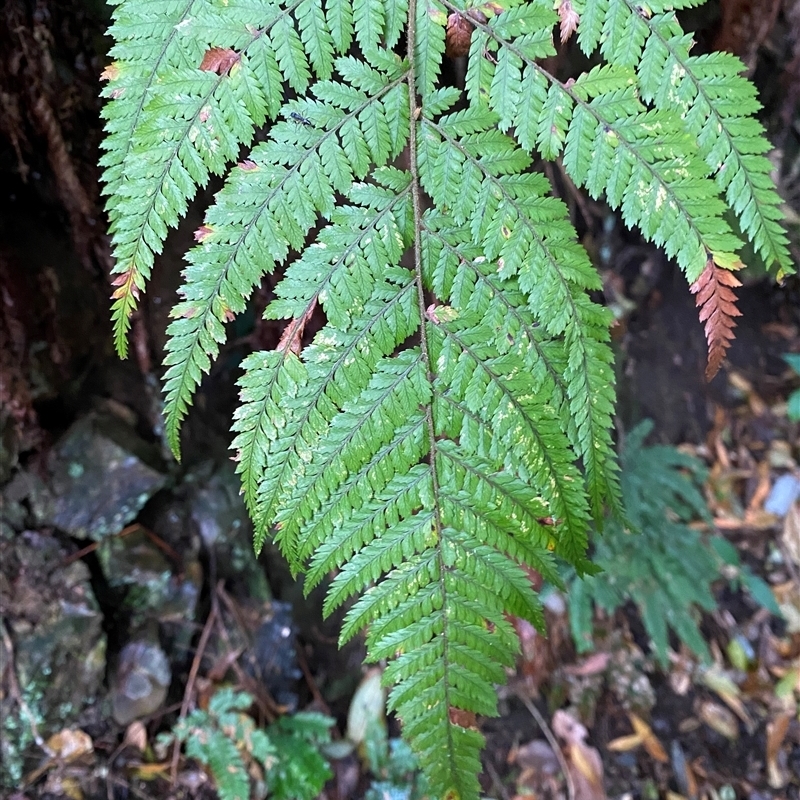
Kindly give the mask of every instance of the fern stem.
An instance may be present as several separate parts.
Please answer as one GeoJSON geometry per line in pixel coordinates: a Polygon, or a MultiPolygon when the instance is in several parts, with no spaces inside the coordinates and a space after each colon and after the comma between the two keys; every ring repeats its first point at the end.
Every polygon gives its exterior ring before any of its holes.
{"type": "MultiPolygon", "coordinates": [[[[417,0],[409,0],[407,42],[409,101],[409,163],[414,223],[414,268],[420,318],[420,346],[428,377],[432,390],[434,385],[434,377],[427,334],[427,319],[422,268],[422,243],[423,216],[421,184],[418,160],[417,125],[421,115],[421,109],[417,103],[415,57],[417,0]]],[[[447,754],[451,775],[458,776],[460,772],[456,756],[457,749],[449,716],[451,707],[450,694],[449,618],[448,593],[445,574],[448,569],[442,554],[442,539],[443,527],[440,509],[440,489],[437,472],[437,445],[433,412],[433,403],[431,399],[425,411],[429,442],[429,461],[434,499],[433,519],[437,544],[438,579],[442,598],[442,681],[445,707],[444,714],[447,719],[447,754]]]]}

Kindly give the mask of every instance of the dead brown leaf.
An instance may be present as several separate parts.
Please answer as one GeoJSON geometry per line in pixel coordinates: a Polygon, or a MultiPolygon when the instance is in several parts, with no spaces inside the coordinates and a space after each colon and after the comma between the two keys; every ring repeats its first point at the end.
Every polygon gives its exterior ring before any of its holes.
{"type": "Polygon", "coordinates": [[[610,654],[606,652],[597,652],[584,659],[580,664],[567,666],[563,670],[568,674],[578,676],[589,676],[598,674],[603,672],[607,669],[610,658],[610,654]]]}
{"type": "Polygon", "coordinates": [[[562,44],[566,43],[575,31],[580,20],[580,16],[573,7],[570,0],[562,0],[558,7],[558,13],[560,20],[560,38],[562,44]]]}
{"type": "Polygon", "coordinates": [[[784,520],[783,530],[781,536],[781,540],[782,548],[786,556],[790,558],[796,567],[800,567],[800,502],[795,502],[790,508],[784,520]]]}
{"type": "Polygon", "coordinates": [[[786,756],[781,749],[787,733],[793,715],[788,712],[782,712],[767,724],[766,758],[767,766],[767,775],[769,786],[774,789],[779,789],[785,786],[789,779],[785,764],[786,756]]]}
{"type": "Polygon", "coordinates": [[[739,735],[738,723],[734,715],[729,710],[718,704],[711,701],[704,701],[700,704],[698,715],[703,722],[715,731],[731,741],[738,739],[739,735]]]}
{"type": "Polygon", "coordinates": [[[564,741],[564,754],[575,791],[575,800],[607,800],[603,784],[603,767],[599,752],[584,741],[588,734],[586,728],[565,711],[557,710],[553,716],[552,725],[554,733],[564,741]]]}
{"type": "Polygon", "coordinates": [[[753,720],[745,708],[740,698],[741,691],[735,682],[718,667],[714,666],[704,672],[702,678],[702,683],[717,694],[745,725],[751,734],[755,727],[753,720]]]}
{"type": "Polygon", "coordinates": [[[136,720],[128,725],[124,735],[123,744],[133,748],[141,753],[146,750],[148,740],[146,727],[140,720],[136,720]]]}
{"type": "Polygon", "coordinates": [[[662,763],[666,763],[668,759],[665,749],[658,738],[647,723],[635,714],[629,713],[628,717],[634,730],[634,734],[617,738],[608,744],[608,749],[617,752],[627,752],[642,745],[650,757],[662,763]]]}
{"type": "Polygon", "coordinates": [[[229,48],[211,47],[205,53],[199,67],[200,70],[214,72],[220,75],[224,75],[228,73],[232,66],[240,60],[240,54],[229,48]]]}
{"type": "Polygon", "coordinates": [[[94,754],[92,738],[81,729],[64,729],[49,738],[47,742],[47,746],[55,758],[66,763],[70,763],[94,754]]]}

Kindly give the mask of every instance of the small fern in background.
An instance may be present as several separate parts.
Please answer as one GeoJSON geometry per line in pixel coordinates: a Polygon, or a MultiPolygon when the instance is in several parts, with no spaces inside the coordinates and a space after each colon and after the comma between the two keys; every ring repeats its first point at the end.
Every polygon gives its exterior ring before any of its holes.
{"type": "Polygon", "coordinates": [[[447,0],[116,0],[107,88],[104,182],[115,258],[113,315],[118,350],[125,355],[128,325],[165,239],[211,174],[227,176],[196,234],[168,331],[165,381],[167,438],[177,457],[181,422],[226,337],[226,328],[267,274],[280,273],[266,316],[287,321],[278,347],[246,358],[234,442],[246,502],[255,524],[257,549],[272,535],[309,590],[335,571],[324,613],[357,599],[346,614],[342,642],[366,629],[369,660],[388,660],[389,700],[437,798],[477,798],[482,742],[475,716],[496,714],[495,684],[503,681],[518,645],[508,614],[544,624],[540,603],[529,582],[527,566],[557,582],[557,557],[585,573],[588,522],[621,511],[618,470],[612,443],[613,381],[608,312],[589,297],[602,286],[561,202],[533,163],[560,158],[568,175],[677,261],[696,295],[709,346],[708,375],[717,371],[733,336],[739,248],[744,236],[779,274],[792,271],[755,96],[738,60],[726,54],[695,55],[673,12],[694,0],[560,0],[488,0],[465,4],[447,0]],[[573,35],[594,67],[563,81],[542,65],[557,52],[553,29],[558,23],[562,45],[573,35]],[[453,87],[443,75],[443,60],[466,56],[465,84],[453,87]],[[314,313],[324,323],[312,342],[304,340],[304,327],[314,313]],[[725,220],[731,208],[738,232],[725,220]]]}
{"type": "Polygon", "coordinates": [[[611,614],[630,600],[636,605],[658,661],[664,667],[668,666],[669,629],[701,659],[710,660],[709,651],[697,624],[699,609],[712,612],[717,606],[711,585],[725,575],[730,580],[736,580],[749,590],[754,599],[774,612],[780,613],[768,585],[741,563],[736,549],[721,537],[705,535],[689,526],[691,522],[712,522],[701,489],[706,476],[706,469],[699,460],[668,446],[643,446],[653,424],[648,421],[639,425],[628,435],[622,457],[622,492],[629,523],[626,527],[617,520],[608,521],[602,536],[596,536],[593,562],[604,571],[596,575],[571,582],[569,588],[570,621],[574,640],[580,653],[592,649],[593,603],[611,614]]]}
{"type": "Polygon", "coordinates": [[[364,741],[364,754],[367,767],[374,776],[374,780],[364,796],[364,800],[421,800],[426,796],[424,777],[418,772],[418,762],[407,743],[397,738],[389,739],[384,725],[372,724],[368,728],[364,741]]]}
{"type": "Polygon", "coordinates": [[[263,772],[263,784],[257,796],[286,800],[314,800],[332,773],[326,761],[320,753],[320,746],[329,741],[329,729],[333,721],[319,714],[301,713],[280,719],[265,731],[258,728],[246,712],[254,702],[249,694],[225,688],[218,691],[210,700],[208,710],[195,710],[175,726],[172,733],[161,739],[168,742],[172,737],[185,745],[186,755],[207,767],[213,777],[221,800],[248,800],[253,794],[248,763],[255,762],[263,772]]]}
{"type": "Polygon", "coordinates": [[[271,764],[266,776],[268,795],[276,800],[311,800],[317,796],[326,782],[333,774],[326,760],[321,753],[321,748],[330,741],[330,730],[333,720],[321,714],[310,712],[301,712],[288,716],[284,716],[269,727],[268,733],[275,752],[275,761],[271,764]]]}

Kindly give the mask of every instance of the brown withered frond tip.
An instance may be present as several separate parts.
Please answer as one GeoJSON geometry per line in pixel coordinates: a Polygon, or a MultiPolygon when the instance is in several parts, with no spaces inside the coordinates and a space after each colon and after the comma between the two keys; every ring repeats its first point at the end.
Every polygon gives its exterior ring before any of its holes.
{"type": "Polygon", "coordinates": [[[708,348],[708,360],[705,374],[707,380],[711,380],[718,372],[727,350],[735,336],[733,329],[736,325],[734,318],[742,315],[736,306],[736,297],[733,289],[742,284],[731,271],[718,266],[710,257],[705,268],[698,279],[691,285],[690,290],[696,296],[696,304],[700,311],[699,318],[701,322],[705,322],[705,332],[708,348]]]}

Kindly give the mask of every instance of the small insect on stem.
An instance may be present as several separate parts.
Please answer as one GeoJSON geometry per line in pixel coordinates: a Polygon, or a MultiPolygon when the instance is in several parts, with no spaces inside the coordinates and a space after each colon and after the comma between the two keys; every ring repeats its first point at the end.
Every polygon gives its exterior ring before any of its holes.
{"type": "Polygon", "coordinates": [[[291,119],[300,124],[307,126],[313,127],[311,120],[310,120],[296,111],[292,111],[290,114],[291,119]]]}

